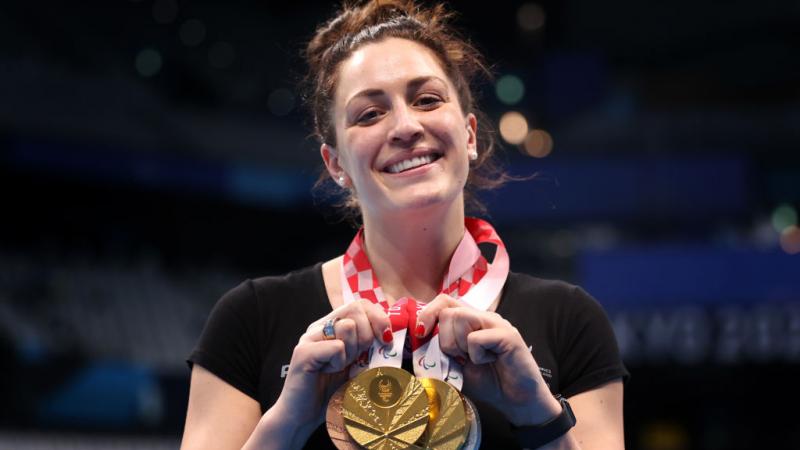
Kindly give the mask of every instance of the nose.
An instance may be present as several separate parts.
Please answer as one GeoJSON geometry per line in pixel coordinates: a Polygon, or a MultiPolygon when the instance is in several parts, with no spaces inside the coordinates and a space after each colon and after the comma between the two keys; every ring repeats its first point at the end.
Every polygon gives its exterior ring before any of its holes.
{"type": "Polygon", "coordinates": [[[393,144],[404,145],[411,145],[417,142],[423,135],[423,128],[417,117],[415,116],[414,111],[410,110],[407,105],[403,104],[396,107],[393,113],[394,119],[393,125],[389,133],[389,139],[393,144]]]}

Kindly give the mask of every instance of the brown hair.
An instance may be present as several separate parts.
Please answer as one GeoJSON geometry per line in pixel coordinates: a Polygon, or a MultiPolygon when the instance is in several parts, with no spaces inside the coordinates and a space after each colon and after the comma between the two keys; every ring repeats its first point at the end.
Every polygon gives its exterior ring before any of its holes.
{"type": "MultiPolygon", "coordinates": [[[[494,188],[510,179],[499,167],[492,157],[495,147],[494,133],[485,115],[476,107],[472,89],[480,77],[491,79],[491,74],[480,53],[448,23],[455,16],[440,3],[428,9],[410,0],[385,0],[351,1],[345,0],[337,14],[318,28],[307,47],[305,56],[310,69],[305,80],[304,99],[312,113],[314,134],[321,143],[335,144],[335,132],[332,117],[332,109],[339,65],[361,46],[391,37],[407,39],[424,45],[436,54],[445,72],[455,86],[463,113],[475,113],[479,123],[477,141],[478,159],[472,162],[465,189],[466,207],[485,213],[485,207],[475,198],[473,190],[494,188]]],[[[358,202],[350,194],[343,203],[354,215],[358,215],[358,202]]],[[[323,171],[315,187],[321,187],[330,177],[323,171]]]]}

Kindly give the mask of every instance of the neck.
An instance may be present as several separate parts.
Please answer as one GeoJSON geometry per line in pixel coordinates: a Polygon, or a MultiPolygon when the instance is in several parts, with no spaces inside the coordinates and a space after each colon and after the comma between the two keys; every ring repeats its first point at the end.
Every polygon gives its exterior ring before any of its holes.
{"type": "Polygon", "coordinates": [[[390,303],[404,296],[410,296],[418,300],[427,302],[433,299],[440,291],[442,280],[448,268],[452,255],[463,237],[464,229],[464,214],[463,201],[455,201],[447,210],[436,209],[416,212],[412,215],[403,216],[382,214],[379,218],[364,214],[364,236],[366,252],[383,291],[390,303]]]}

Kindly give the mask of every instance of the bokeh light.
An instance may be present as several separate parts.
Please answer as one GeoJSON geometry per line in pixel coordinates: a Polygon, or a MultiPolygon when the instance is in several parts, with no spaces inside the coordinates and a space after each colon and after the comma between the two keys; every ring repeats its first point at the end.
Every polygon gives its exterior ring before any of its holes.
{"type": "Polygon", "coordinates": [[[525,152],[532,157],[543,158],[547,156],[551,153],[553,146],[553,140],[551,136],[547,131],[540,129],[534,129],[529,132],[525,138],[524,143],[525,152]]]}
{"type": "Polygon", "coordinates": [[[540,29],[544,26],[546,19],[546,15],[543,9],[539,4],[531,2],[521,5],[517,12],[517,20],[518,24],[522,30],[530,32],[536,31],[540,29]]]}
{"type": "Polygon", "coordinates": [[[785,228],[782,232],[780,238],[780,245],[783,251],[792,255],[800,253],[800,228],[796,225],[792,225],[785,228]]]}
{"type": "Polygon", "coordinates": [[[178,12],[177,0],[156,0],[153,5],[152,10],[153,17],[156,22],[162,24],[168,24],[173,22],[177,18],[178,12]]]}
{"type": "Polygon", "coordinates": [[[213,44],[209,50],[208,56],[210,65],[216,68],[223,69],[230,66],[235,59],[235,51],[232,45],[226,42],[219,41],[213,44]]]}
{"type": "Polygon", "coordinates": [[[640,447],[651,450],[684,450],[689,448],[689,442],[687,430],[678,423],[668,422],[652,422],[644,426],[640,436],[640,447]]]}
{"type": "Polygon", "coordinates": [[[526,119],[521,113],[514,111],[503,113],[499,123],[499,130],[502,138],[508,143],[516,145],[521,144],[524,140],[528,132],[528,124],[526,119]]]}
{"type": "Polygon", "coordinates": [[[295,96],[291,91],[285,88],[279,88],[270,93],[268,100],[268,107],[273,114],[277,116],[284,116],[291,112],[295,105],[295,96]]]}
{"type": "Polygon", "coordinates": [[[179,31],[179,36],[182,43],[187,46],[197,46],[204,41],[206,34],[206,28],[203,22],[197,19],[189,19],[182,24],[179,31]]]}
{"type": "Polygon", "coordinates": [[[135,68],[140,75],[144,77],[151,77],[157,74],[161,70],[162,64],[162,58],[160,53],[156,50],[148,48],[140,51],[137,55],[135,61],[135,68]]]}
{"type": "Polygon", "coordinates": [[[759,249],[764,251],[774,249],[778,242],[780,233],[776,233],[768,216],[763,216],[758,218],[751,232],[751,240],[754,246],[759,249]]]}
{"type": "Polygon", "coordinates": [[[772,213],[771,219],[773,227],[778,233],[782,233],[786,228],[797,224],[798,220],[798,215],[796,210],[790,205],[786,204],[781,204],[772,213]]]}
{"type": "Polygon", "coordinates": [[[512,75],[505,75],[498,80],[495,86],[496,95],[501,102],[507,105],[513,105],[519,102],[523,98],[525,89],[522,81],[519,77],[512,75]]]}

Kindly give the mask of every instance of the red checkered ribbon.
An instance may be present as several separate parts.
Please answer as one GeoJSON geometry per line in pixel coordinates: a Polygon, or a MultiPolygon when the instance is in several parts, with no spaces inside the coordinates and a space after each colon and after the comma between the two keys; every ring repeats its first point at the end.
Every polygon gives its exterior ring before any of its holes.
{"type": "MultiPolygon", "coordinates": [[[[443,280],[440,292],[462,300],[466,304],[482,310],[487,310],[502,288],[507,277],[509,266],[508,256],[500,237],[489,223],[476,218],[465,218],[465,233],[452,258],[447,272],[443,280]],[[490,243],[497,246],[493,262],[489,265],[477,245],[483,243],[490,243]]],[[[402,363],[403,348],[406,335],[415,326],[417,314],[426,305],[408,297],[400,298],[390,307],[381,288],[364,249],[362,228],[357,234],[346,251],[342,260],[342,287],[345,303],[359,299],[365,299],[383,306],[390,316],[394,338],[391,348],[376,340],[369,352],[365,352],[351,368],[351,377],[370,367],[387,366],[401,367],[402,363]]],[[[437,327],[423,339],[417,339],[413,334],[410,341],[413,354],[415,375],[443,379],[461,388],[461,366],[440,352],[437,327]]]]}

